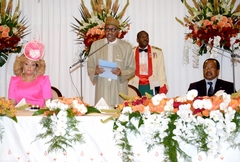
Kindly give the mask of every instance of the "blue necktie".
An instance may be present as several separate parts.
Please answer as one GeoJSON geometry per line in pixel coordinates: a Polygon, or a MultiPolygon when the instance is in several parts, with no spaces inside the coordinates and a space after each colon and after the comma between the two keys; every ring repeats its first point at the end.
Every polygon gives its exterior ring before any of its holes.
{"type": "Polygon", "coordinates": [[[208,90],[208,96],[213,96],[214,94],[213,86],[211,85],[214,83],[211,82],[206,83],[210,85],[210,86],[208,90]]]}

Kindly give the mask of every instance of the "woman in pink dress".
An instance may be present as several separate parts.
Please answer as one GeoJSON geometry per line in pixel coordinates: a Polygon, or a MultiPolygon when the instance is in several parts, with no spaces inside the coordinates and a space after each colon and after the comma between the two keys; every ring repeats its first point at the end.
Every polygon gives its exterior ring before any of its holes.
{"type": "Polygon", "coordinates": [[[25,53],[20,56],[16,57],[16,59],[14,63],[14,67],[13,69],[16,76],[12,76],[10,81],[8,93],[8,97],[11,101],[14,106],[24,98],[28,104],[33,105],[35,106],[33,107],[37,107],[39,106],[40,108],[44,107],[45,103],[45,101],[52,98],[52,94],[50,81],[49,76],[45,75],[44,76],[46,66],[45,62],[42,58],[44,54],[44,44],[38,41],[34,40],[27,43],[24,48],[24,52],[25,53]]]}

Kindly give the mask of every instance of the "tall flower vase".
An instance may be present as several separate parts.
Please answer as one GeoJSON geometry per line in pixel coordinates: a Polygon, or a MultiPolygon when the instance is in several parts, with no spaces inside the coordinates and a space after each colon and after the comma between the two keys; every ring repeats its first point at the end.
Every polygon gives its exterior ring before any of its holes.
{"type": "Polygon", "coordinates": [[[5,64],[0,67],[0,79],[1,77],[0,83],[0,87],[1,91],[0,92],[0,96],[5,97],[7,98],[8,94],[8,88],[11,76],[13,76],[14,75],[13,70],[13,66],[15,59],[17,55],[17,54],[13,53],[15,54],[8,54],[8,57],[5,63],[5,64]]]}

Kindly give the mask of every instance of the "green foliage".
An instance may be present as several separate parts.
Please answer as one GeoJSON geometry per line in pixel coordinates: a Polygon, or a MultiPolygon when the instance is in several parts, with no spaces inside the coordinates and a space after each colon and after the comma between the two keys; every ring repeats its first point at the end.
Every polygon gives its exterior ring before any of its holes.
{"type": "Polygon", "coordinates": [[[122,159],[124,159],[124,162],[132,162],[133,152],[131,151],[132,147],[129,143],[127,136],[126,130],[123,130],[124,136],[121,140],[122,142],[120,144],[116,144],[122,149],[122,159]]]}
{"type": "Polygon", "coordinates": [[[13,120],[17,123],[18,121],[16,116],[12,116],[14,117],[8,117],[13,120]]]}
{"type": "Polygon", "coordinates": [[[40,139],[45,139],[49,137],[51,139],[48,141],[44,143],[49,145],[48,150],[49,154],[50,152],[65,151],[66,153],[66,148],[69,147],[73,148],[73,144],[78,142],[80,143],[84,143],[84,139],[83,136],[79,131],[77,127],[80,122],[74,117],[68,117],[66,133],[67,134],[63,135],[56,136],[54,130],[52,129],[53,123],[51,117],[43,117],[40,122],[41,125],[43,126],[44,132],[37,135],[35,140],[33,142],[40,139]],[[75,132],[74,133],[74,134],[71,133],[75,132]]]}
{"type": "MultiPolygon", "coordinates": [[[[236,137],[237,139],[237,137],[240,133],[240,114],[239,113],[235,113],[235,115],[233,121],[236,125],[236,130],[232,133],[231,140],[234,140],[236,137]]],[[[240,143],[237,143],[233,141],[233,143],[232,147],[235,149],[237,149],[237,147],[240,151],[240,143]]]]}
{"type": "Polygon", "coordinates": [[[199,0],[201,1],[192,0],[193,7],[188,4],[188,0],[180,0],[185,6],[187,10],[189,15],[186,15],[183,19],[183,21],[177,18],[175,18],[180,24],[189,29],[189,31],[186,35],[185,40],[189,40],[192,41],[192,44],[196,44],[199,48],[198,55],[200,56],[207,53],[212,53],[212,48],[214,47],[221,48],[231,53],[234,51],[239,49],[240,47],[238,44],[239,40],[238,34],[240,30],[239,28],[240,8],[240,4],[235,0],[229,1],[231,0],[199,0]],[[233,38],[234,40],[230,40],[233,38]]]}
{"type": "Polygon", "coordinates": [[[185,161],[190,161],[190,157],[184,152],[180,149],[178,142],[174,139],[172,138],[174,137],[173,130],[177,127],[174,124],[178,117],[178,115],[176,114],[172,114],[168,117],[171,119],[169,123],[168,124],[168,129],[165,131],[168,132],[168,136],[167,136],[164,138],[162,143],[159,144],[163,144],[165,149],[164,150],[164,154],[166,157],[165,159],[170,161],[171,162],[178,162],[177,155],[179,152],[180,156],[184,157],[185,161]]]}
{"type": "Polygon", "coordinates": [[[195,126],[196,129],[194,130],[198,133],[195,134],[197,134],[197,138],[195,139],[197,139],[195,144],[199,145],[198,146],[197,148],[200,149],[197,151],[201,152],[200,151],[206,152],[210,149],[207,147],[207,143],[208,135],[205,131],[206,127],[202,125],[195,126]]]}
{"type": "Polygon", "coordinates": [[[87,113],[85,114],[96,113],[101,113],[99,110],[92,106],[87,106],[87,113]]]}
{"type": "Polygon", "coordinates": [[[21,20],[20,17],[19,19],[21,12],[19,12],[20,0],[19,0],[14,12],[13,11],[13,0],[9,0],[8,2],[2,0],[1,2],[0,0],[0,28],[4,28],[0,33],[0,42],[1,46],[0,51],[0,67],[2,67],[6,62],[8,58],[8,54],[11,53],[18,53],[22,50],[22,45],[19,45],[20,40],[28,34],[29,34],[29,31],[26,31],[27,27],[27,21],[24,16],[21,20]]]}
{"type": "Polygon", "coordinates": [[[74,143],[83,143],[85,142],[83,136],[79,130],[78,128],[79,126],[80,121],[76,118],[77,116],[82,115],[86,113],[100,113],[100,111],[93,107],[89,106],[85,106],[80,99],[76,98],[64,98],[62,99],[56,100],[50,101],[50,100],[46,102],[46,104],[49,108],[40,109],[36,111],[32,116],[41,115],[45,114],[44,115],[41,120],[40,123],[41,124],[43,129],[43,133],[39,133],[36,137],[36,138],[33,142],[40,139],[51,139],[44,143],[48,145],[49,145],[48,150],[48,152],[53,152],[62,151],[66,152],[66,148],[69,147],[73,148],[74,143]],[[60,127],[58,127],[59,125],[60,123],[60,127]]]}
{"type": "Polygon", "coordinates": [[[170,123],[169,121],[167,132],[168,132],[168,136],[165,137],[163,141],[164,149],[165,147],[164,153],[167,158],[170,162],[177,162],[177,147],[179,147],[178,143],[177,142],[177,141],[172,138],[174,136],[173,131],[175,128],[175,127],[174,123],[177,118],[177,116],[178,115],[174,114],[170,117],[171,119],[170,123]]]}
{"type": "Polygon", "coordinates": [[[136,118],[136,120],[139,120],[138,127],[139,129],[141,125],[144,124],[142,117],[139,111],[135,111],[137,112],[134,112],[130,114],[129,115],[129,120],[133,119],[131,118],[136,118]]]}
{"type": "MultiPolygon", "coordinates": [[[[120,139],[121,142],[116,144],[121,148],[122,152],[122,159],[124,159],[124,162],[132,162],[133,153],[132,151],[132,147],[129,142],[127,136],[127,132],[131,132],[135,135],[141,133],[138,130],[139,127],[143,124],[143,120],[141,114],[138,112],[134,112],[129,114],[129,121],[121,122],[119,121],[117,122],[120,122],[122,126],[124,126],[126,129],[123,130],[124,137],[120,139]],[[138,121],[138,123],[137,127],[130,121],[134,121],[132,120],[138,121]]],[[[118,121],[115,119],[113,126],[113,130],[117,130],[118,126],[116,122],[118,121]]]]}
{"type": "MultiPolygon", "coordinates": [[[[155,146],[155,143],[154,143],[150,145],[147,145],[147,150],[148,152],[152,150],[155,146]]],[[[154,139],[158,139],[159,142],[160,140],[160,133],[157,133],[154,135],[154,139]]]]}
{"type": "Polygon", "coordinates": [[[89,53],[91,45],[94,41],[104,38],[105,38],[104,28],[105,26],[105,21],[108,16],[112,16],[120,22],[119,29],[120,34],[119,38],[122,39],[127,33],[130,28],[129,18],[127,18],[123,20],[122,19],[129,4],[129,0],[127,0],[127,2],[124,7],[122,11],[118,13],[119,5],[118,6],[119,0],[116,0],[113,4],[112,1],[106,0],[105,4],[102,0],[90,0],[92,12],[85,5],[83,0],[82,0],[80,6],[79,10],[81,15],[81,19],[79,19],[75,17],[72,17],[75,19],[76,23],[72,23],[71,26],[73,30],[73,31],[77,36],[77,43],[82,44],[84,44],[85,48],[82,52],[81,55],[85,60],[86,58],[89,53]],[[95,32],[96,30],[100,31],[102,32],[95,32]]]}
{"type": "Polygon", "coordinates": [[[33,113],[33,117],[34,116],[45,114],[43,113],[49,109],[40,109],[36,111],[33,113]]]}
{"type": "Polygon", "coordinates": [[[236,130],[233,132],[236,133],[240,132],[240,114],[239,113],[235,113],[234,119],[232,120],[236,125],[236,130]]]}

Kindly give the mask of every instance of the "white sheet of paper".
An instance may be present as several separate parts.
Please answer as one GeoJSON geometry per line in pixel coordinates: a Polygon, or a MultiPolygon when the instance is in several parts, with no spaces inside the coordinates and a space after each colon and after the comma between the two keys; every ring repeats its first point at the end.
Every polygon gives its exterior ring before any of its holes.
{"type": "Polygon", "coordinates": [[[117,80],[117,75],[114,75],[111,71],[112,69],[117,67],[117,63],[116,62],[112,62],[100,59],[99,60],[99,66],[100,68],[104,68],[105,72],[104,72],[98,75],[101,77],[104,77],[105,78],[117,80]]]}
{"type": "Polygon", "coordinates": [[[14,107],[20,107],[27,104],[25,98],[24,98],[14,107]]]}

